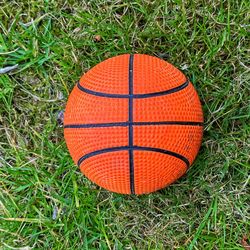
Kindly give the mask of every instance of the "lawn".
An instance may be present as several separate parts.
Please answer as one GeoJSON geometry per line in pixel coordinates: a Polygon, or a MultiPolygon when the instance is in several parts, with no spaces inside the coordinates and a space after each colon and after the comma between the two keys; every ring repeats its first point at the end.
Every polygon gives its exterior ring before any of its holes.
{"type": "Polygon", "coordinates": [[[250,239],[250,105],[249,16],[250,8],[248,0],[214,1],[179,1],[138,1],[105,0],[73,1],[47,1],[3,1],[0,5],[0,66],[2,73],[0,77],[0,249],[198,249],[245,249],[250,239]],[[58,112],[64,110],[68,95],[82,74],[104,59],[123,53],[142,53],[157,56],[172,63],[186,74],[197,89],[203,106],[205,121],[203,142],[197,159],[187,173],[176,183],[153,194],[138,196],[128,196],[111,193],[95,185],[83,176],[73,162],[67,150],[63,136],[63,128],[58,121],[58,112]],[[3,73],[4,67],[17,65],[15,70],[3,73]]]}

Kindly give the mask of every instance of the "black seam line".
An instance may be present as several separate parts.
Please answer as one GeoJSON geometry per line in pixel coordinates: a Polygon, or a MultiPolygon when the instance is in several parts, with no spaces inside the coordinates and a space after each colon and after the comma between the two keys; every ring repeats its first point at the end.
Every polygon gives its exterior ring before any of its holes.
{"type": "Polygon", "coordinates": [[[129,115],[128,113],[129,121],[129,164],[130,182],[130,188],[131,194],[134,194],[135,192],[134,177],[134,165],[133,146],[133,124],[132,126],[133,120],[133,71],[134,55],[130,55],[129,58],[129,73],[128,71],[129,77],[129,97],[128,102],[129,100],[129,115]]]}
{"type": "Polygon", "coordinates": [[[175,125],[194,126],[204,126],[204,124],[203,122],[185,121],[159,121],[157,122],[123,122],[107,123],[103,123],[85,124],[70,124],[64,125],[64,128],[91,128],[110,127],[126,127],[131,125],[138,126],[145,126],[150,125],[148,126],[159,125],[175,125]]]}
{"type": "Polygon", "coordinates": [[[122,94],[114,94],[99,92],[88,89],[80,85],[80,84],[78,81],[77,87],[82,91],[88,94],[89,94],[102,97],[115,98],[129,98],[131,97],[135,99],[140,99],[144,98],[155,97],[170,94],[177,92],[187,87],[189,83],[189,82],[187,79],[184,83],[174,88],[167,90],[158,92],[143,94],[128,94],[130,95],[122,94]]]}
{"type": "Polygon", "coordinates": [[[140,151],[144,151],[155,152],[169,155],[177,158],[181,160],[186,164],[187,168],[190,166],[189,160],[185,157],[182,155],[175,152],[159,148],[148,147],[138,146],[128,147],[130,146],[121,146],[119,147],[115,147],[102,149],[100,150],[94,151],[83,156],[78,160],[78,166],[80,166],[83,161],[91,157],[102,154],[111,152],[120,151],[131,150],[136,151],[134,150],[140,151]]]}

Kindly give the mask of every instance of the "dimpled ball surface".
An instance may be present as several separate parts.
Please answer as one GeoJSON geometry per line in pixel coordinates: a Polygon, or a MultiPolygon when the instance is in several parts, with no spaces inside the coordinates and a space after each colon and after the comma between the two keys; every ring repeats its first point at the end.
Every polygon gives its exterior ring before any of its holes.
{"type": "Polygon", "coordinates": [[[126,194],[138,194],[149,193],[160,189],[174,182],[185,173],[196,157],[201,143],[203,130],[203,115],[199,98],[192,84],[183,73],[169,63],[153,56],[138,54],[133,55],[125,54],[108,59],[98,64],[81,77],[80,81],[74,88],[69,97],[65,111],[64,124],[64,133],[67,146],[74,161],[88,178],[100,186],[114,192],[126,194]]]}

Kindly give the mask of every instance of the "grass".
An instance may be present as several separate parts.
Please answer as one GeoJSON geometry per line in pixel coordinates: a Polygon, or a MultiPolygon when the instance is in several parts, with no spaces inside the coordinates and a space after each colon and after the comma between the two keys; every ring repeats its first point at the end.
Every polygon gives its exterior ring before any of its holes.
{"type": "Polygon", "coordinates": [[[18,68],[0,76],[0,249],[173,249],[243,249],[242,238],[250,238],[250,190],[249,186],[250,118],[250,103],[249,42],[249,4],[247,0],[215,1],[179,1],[119,1],[102,0],[88,1],[6,1],[2,2],[0,12],[0,68],[18,64],[18,68]],[[99,62],[109,57],[130,52],[154,55],[169,61],[184,71],[194,84],[200,96],[203,106],[205,118],[205,127],[203,143],[197,159],[186,175],[173,185],[153,194],[140,196],[127,196],[111,193],[96,186],[84,177],[73,163],[65,145],[62,127],[57,124],[57,113],[64,109],[69,93],[82,74],[99,62]],[[94,36],[98,35],[102,38],[99,42],[94,36]]]}

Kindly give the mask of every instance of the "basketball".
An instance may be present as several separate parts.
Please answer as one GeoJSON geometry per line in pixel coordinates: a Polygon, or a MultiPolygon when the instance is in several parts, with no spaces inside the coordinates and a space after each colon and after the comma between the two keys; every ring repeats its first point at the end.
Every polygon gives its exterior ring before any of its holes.
{"type": "Polygon", "coordinates": [[[67,146],[72,158],[85,176],[98,185],[113,192],[127,194],[141,194],[153,192],[163,188],[174,182],[184,174],[193,162],[199,150],[203,132],[203,114],[198,95],[192,84],[182,72],[169,63],[156,57],[139,54],[130,55],[124,54],[106,60],[98,64],[82,76],[80,80],[73,89],[68,100],[64,116],[64,134],[67,146]]]}

